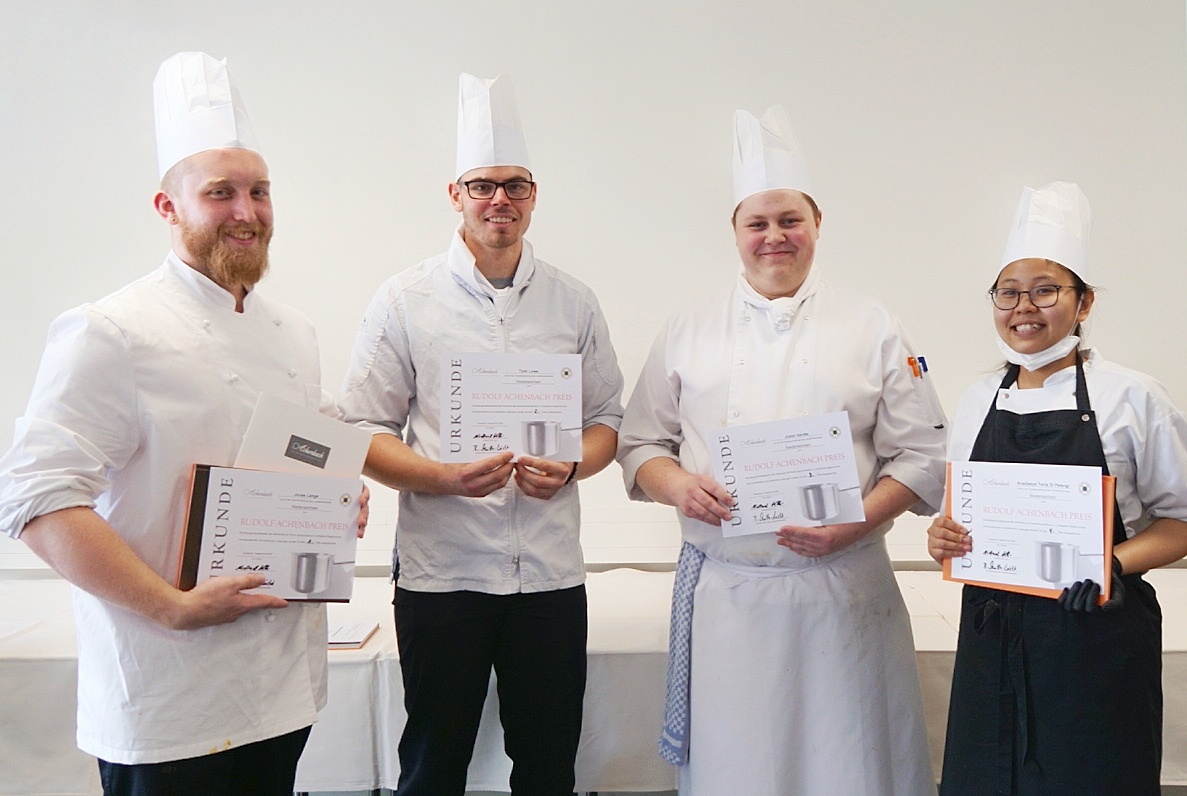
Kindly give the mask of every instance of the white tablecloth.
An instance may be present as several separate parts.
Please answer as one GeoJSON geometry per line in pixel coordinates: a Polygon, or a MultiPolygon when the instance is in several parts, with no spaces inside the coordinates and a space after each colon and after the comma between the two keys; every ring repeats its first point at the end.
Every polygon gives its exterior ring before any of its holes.
{"type": "MultiPolygon", "coordinates": [[[[588,676],[583,733],[577,761],[577,786],[580,791],[638,791],[675,789],[675,772],[654,752],[662,715],[671,573],[642,573],[629,569],[589,575],[589,605],[588,676]]],[[[378,787],[394,788],[400,771],[395,749],[404,725],[403,694],[391,609],[392,587],[381,578],[358,579],[354,599],[349,606],[330,606],[331,623],[379,620],[380,629],[361,651],[332,651],[328,702],[312,732],[298,769],[297,786],[302,791],[366,790],[378,787]]],[[[508,790],[510,762],[503,752],[497,700],[492,682],[467,781],[471,790],[508,790]]]]}
{"type": "MultiPolygon", "coordinates": [[[[675,771],[656,756],[655,743],[662,712],[671,573],[648,573],[623,569],[591,574],[588,583],[590,612],[589,671],[583,734],[576,766],[579,791],[659,791],[675,789],[675,771]]],[[[0,796],[19,794],[100,794],[94,760],[74,748],[76,652],[68,586],[59,580],[0,580],[0,783],[0,796]]],[[[395,785],[398,774],[396,746],[403,724],[402,691],[390,603],[392,587],[380,578],[360,578],[351,605],[331,606],[331,622],[378,621],[380,630],[362,649],[330,652],[329,703],[316,724],[298,770],[297,788],[308,791],[367,790],[395,785]]],[[[942,582],[934,572],[901,572],[897,575],[912,617],[934,760],[938,773],[956,632],[959,586],[942,582]]],[[[1166,730],[1163,781],[1168,784],[1187,784],[1187,625],[1187,570],[1157,572],[1151,577],[1163,601],[1166,628],[1165,651],[1166,730]]],[[[506,790],[510,765],[503,752],[493,691],[487,704],[468,780],[473,790],[506,790]]]]}

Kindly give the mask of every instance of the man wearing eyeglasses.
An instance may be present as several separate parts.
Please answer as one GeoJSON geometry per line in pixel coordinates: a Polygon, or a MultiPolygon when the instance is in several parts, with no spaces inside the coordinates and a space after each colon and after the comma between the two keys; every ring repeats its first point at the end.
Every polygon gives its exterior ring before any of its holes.
{"type": "Polygon", "coordinates": [[[538,197],[507,78],[489,81],[462,74],[456,178],[449,186],[450,202],[463,217],[447,251],[393,277],[382,286],[366,312],[354,346],[341,404],[348,420],[374,431],[366,474],[401,493],[397,527],[395,616],[408,719],[400,742],[399,796],[462,794],[492,668],[496,674],[506,750],[513,764],[510,782],[514,794],[571,794],[574,789],[574,761],[580,735],[586,664],[586,606],[576,481],[596,474],[613,459],[621,415],[622,378],[599,305],[589,288],[536,257],[524,236],[538,197]],[[470,463],[443,463],[440,454],[441,375],[448,355],[475,351],[582,355],[582,459],[578,462],[503,453],[470,463]]]}

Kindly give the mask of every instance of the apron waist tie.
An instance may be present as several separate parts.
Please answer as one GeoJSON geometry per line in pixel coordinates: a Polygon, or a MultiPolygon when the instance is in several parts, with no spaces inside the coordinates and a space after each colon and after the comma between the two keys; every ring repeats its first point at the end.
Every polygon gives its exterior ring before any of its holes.
{"type": "Polygon", "coordinates": [[[1001,664],[999,684],[999,736],[996,792],[1005,796],[1013,793],[1013,774],[1016,768],[1021,768],[1029,758],[1029,710],[1026,656],[1022,637],[1023,601],[1019,595],[1005,595],[1004,604],[992,599],[985,604],[975,626],[976,632],[989,631],[1000,623],[1001,653],[1001,664]],[[1019,763],[1015,767],[1015,755],[1019,763]]]}

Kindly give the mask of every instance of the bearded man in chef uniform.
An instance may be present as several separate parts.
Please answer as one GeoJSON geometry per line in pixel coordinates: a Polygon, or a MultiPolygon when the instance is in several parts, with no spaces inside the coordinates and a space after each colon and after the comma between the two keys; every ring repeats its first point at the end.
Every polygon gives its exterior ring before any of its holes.
{"type": "Polygon", "coordinates": [[[232,465],[259,395],[265,392],[314,410],[337,411],[322,395],[316,330],[302,314],[258,294],[254,287],[266,272],[273,221],[269,174],[225,62],[190,51],[164,61],[154,83],[160,187],[153,205],[171,231],[171,249],[158,269],[107,297],[66,312],[54,320],[28,409],[17,422],[14,446],[0,461],[0,529],[20,539],[72,584],[78,635],[78,746],[97,757],[105,796],[172,796],[226,794],[291,796],[298,758],[326,697],[327,630],[324,604],[295,604],[251,591],[265,582],[259,573],[212,578],[185,592],[175,588],[192,464],[232,465]]]}

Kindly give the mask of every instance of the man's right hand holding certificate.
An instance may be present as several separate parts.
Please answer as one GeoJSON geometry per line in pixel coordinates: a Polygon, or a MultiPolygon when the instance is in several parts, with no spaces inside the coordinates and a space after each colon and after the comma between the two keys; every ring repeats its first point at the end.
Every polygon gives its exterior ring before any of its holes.
{"type": "Polygon", "coordinates": [[[664,457],[655,457],[639,468],[638,479],[641,484],[645,484],[648,495],[658,502],[676,507],[684,516],[712,525],[719,525],[732,519],[731,507],[734,503],[728,491],[709,475],[691,473],[683,469],[675,460],[664,457]]]}

